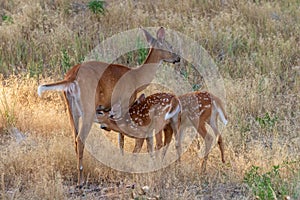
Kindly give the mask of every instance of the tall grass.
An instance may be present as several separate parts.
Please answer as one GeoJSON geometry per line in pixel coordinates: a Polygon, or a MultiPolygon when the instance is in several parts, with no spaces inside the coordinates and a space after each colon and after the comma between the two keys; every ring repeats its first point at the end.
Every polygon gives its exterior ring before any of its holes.
{"type": "MultiPolygon", "coordinates": [[[[0,4],[0,39],[1,43],[0,50],[0,173],[0,198],[23,199],[27,198],[60,199],[65,198],[78,199],[79,195],[73,187],[76,181],[76,161],[72,138],[62,96],[58,93],[45,93],[41,99],[37,97],[36,89],[39,83],[60,80],[65,72],[72,66],[83,61],[85,55],[104,39],[116,33],[141,26],[163,26],[183,33],[199,42],[214,59],[223,78],[226,90],[226,108],[230,123],[222,131],[226,144],[226,165],[220,162],[218,149],[214,149],[210,155],[206,174],[199,174],[200,159],[198,160],[195,143],[183,156],[179,174],[174,170],[175,164],[156,172],[145,174],[134,174],[118,172],[98,162],[86,152],[85,159],[85,172],[90,184],[85,191],[86,197],[92,199],[107,198],[123,198],[202,199],[248,199],[259,198],[263,199],[282,198],[289,196],[293,199],[299,199],[300,163],[299,151],[300,133],[300,104],[299,100],[300,88],[300,47],[299,42],[300,28],[299,24],[300,4],[298,0],[284,1],[239,1],[235,0],[217,1],[194,0],[190,1],[123,1],[119,2],[107,1],[104,7],[106,10],[104,15],[95,14],[88,7],[89,0],[76,1],[64,0],[31,0],[27,1],[13,0],[2,0],[0,4]],[[15,127],[26,139],[20,141],[10,130],[15,127]],[[149,191],[143,191],[143,186],[149,186],[149,191]],[[128,186],[136,185],[134,189],[128,186]]],[[[122,56],[116,62],[135,66],[141,63],[147,54],[147,48],[137,41],[137,46],[141,49],[122,56]]],[[[189,64],[175,67],[196,89],[201,88],[201,78],[189,64]]],[[[126,138],[126,150],[130,151],[135,142],[126,138]]],[[[117,145],[117,134],[110,133],[106,135],[117,145]]]]}

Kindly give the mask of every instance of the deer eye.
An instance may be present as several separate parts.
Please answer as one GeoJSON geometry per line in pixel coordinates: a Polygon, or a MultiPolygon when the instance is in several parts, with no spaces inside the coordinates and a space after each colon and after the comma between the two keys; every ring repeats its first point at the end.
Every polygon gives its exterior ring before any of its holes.
{"type": "Polygon", "coordinates": [[[104,116],[104,111],[97,111],[97,114],[101,116],[104,116]]]}

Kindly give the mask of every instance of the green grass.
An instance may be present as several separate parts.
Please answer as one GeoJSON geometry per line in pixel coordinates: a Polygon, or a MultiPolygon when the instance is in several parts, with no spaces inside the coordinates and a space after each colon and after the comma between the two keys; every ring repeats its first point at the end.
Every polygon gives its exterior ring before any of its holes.
{"type": "Polygon", "coordinates": [[[278,119],[278,117],[277,116],[273,117],[270,117],[269,113],[267,111],[263,117],[256,117],[256,121],[258,122],[262,129],[263,128],[272,128],[274,127],[276,122],[278,119]]]}
{"type": "Polygon", "coordinates": [[[299,199],[299,194],[297,182],[299,177],[299,171],[292,169],[293,165],[298,164],[299,166],[299,161],[293,161],[291,162],[285,162],[281,165],[274,165],[271,170],[264,173],[261,173],[260,167],[256,166],[252,166],[250,170],[245,173],[244,181],[248,184],[254,194],[260,198],[258,199],[264,199],[268,200],[275,199],[284,199],[285,197],[290,195],[294,199],[299,199]],[[290,179],[283,178],[281,173],[283,169],[290,170],[292,175],[290,179]]]}

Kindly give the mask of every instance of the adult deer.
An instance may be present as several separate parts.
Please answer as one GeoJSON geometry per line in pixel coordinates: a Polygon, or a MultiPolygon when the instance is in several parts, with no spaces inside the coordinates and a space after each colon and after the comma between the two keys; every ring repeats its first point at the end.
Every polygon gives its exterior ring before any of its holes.
{"type": "MultiPolygon", "coordinates": [[[[123,94],[131,93],[128,101],[128,95],[124,97],[122,95],[118,98],[123,102],[127,101],[130,106],[133,103],[137,93],[144,89],[152,80],[159,66],[162,61],[173,63],[180,61],[180,57],[176,54],[173,51],[170,44],[165,39],[165,31],[162,26],[157,32],[157,40],[153,37],[146,30],[142,29],[150,48],[147,58],[142,65],[134,69],[128,67],[123,65],[92,61],[77,65],[70,69],[66,74],[64,80],[54,83],[42,85],[38,86],[38,91],[39,97],[45,91],[52,90],[63,91],[69,116],[71,128],[74,136],[75,146],[78,162],[78,184],[80,187],[84,183],[83,172],[83,160],[84,144],[93,123],[96,119],[95,111],[98,105],[102,105],[102,109],[109,110],[114,103],[111,99],[114,88],[124,74],[128,73],[127,78],[122,80],[121,85],[128,86],[123,88],[122,93],[123,94]],[[81,126],[79,126],[79,120],[80,116],[82,120],[81,126]],[[143,83],[143,87],[140,87],[140,83],[143,83]]],[[[122,107],[123,110],[127,109],[122,107]]],[[[126,106],[124,103],[122,106],[126,106]]]]}
{"type": "MultiPolygon", "coordinates": [[[[206,132],[207,130],[204,124],[208,124],[212,129],[216,137],[218,137],[218,142],[219,148],[221,152],[221,158],[223,163],[225,162],[224,153],[224,147],[223,140],[221,134],[218,129],[217,118],[219,117],[225,125],[228,123],[226,114],[223,105],[222,101],[216,96],[210,93],[197,91],[198,92],[192,92],[182,95],[178,97],[181,103],[182,108],[181,113],[180,120],[180,133],[176,140],[176,141],[180,143],[184,133],[183,132],[185,128],[192,124],[196,129],[199,134],[205,141],[205,155],[204,160],[202,166],[202,171],[206,170],[205,169],[208,156],[209,152],[211,149],[214,137],[206,132]]],[[[155,135],[156,139],[156,148],[159,149],[164,146],[166,146],[163,155],[163,157],[170,143],[173,133],[172,127],[167,124],[164,128],[164,133],[165,137],[163,146],[162,141],[162,131],[161,131],[155,135]]],[[[136,145],[138,149],[142,147],[143,140],[139,139],[140,140],[136,140],[136,145]]],[[[121,145],[125,142],[121,140],[120,143],[121,145]]],[[[120,139],[123,139],[124,141],[124,137],[120,139]]]]}
{"type": "MultiPolygon", "coordinates": [[[[100,109],[97,109],[97,118],[101,124],[101,128],[107,130],[113,130],[118,132],[124,136],[125,135],[136,139],[136,144],[133,153],[139,153],[141,149],[143,141],[146,137],[147,143],[147,148],[149,153],[152,154],[153,150],[153,132],[155,129],[155,134],[159,132],[164,129],[166,125],[171,126],[175,136],[177,142],[178,141],[179,131],[180,114],[181,108],[179,100],[175,95],[166,93],[156,93],[151,95],[139,102],[130,107],[128,112],[122,117],[116,120],[111,116],[110,112],[105,112],[100,109]]],[[[176,146],[178,155],[180,155],[181,151],[181,143],[176,142],[176,146]]],[[[119,108],[118,104],[115,106],[119,108]]]]}

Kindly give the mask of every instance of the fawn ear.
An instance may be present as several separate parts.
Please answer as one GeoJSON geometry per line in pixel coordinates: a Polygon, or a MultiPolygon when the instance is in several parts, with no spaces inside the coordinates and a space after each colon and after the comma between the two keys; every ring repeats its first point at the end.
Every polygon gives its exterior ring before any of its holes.
{"type": "Polygon", "coordinates": [[[142,28],[140,28],[143,32],[146,39],[149,45],[152,46],[154,41],[155,41],[155,40],[149,32],[142,28]]]}
{"type": "Polygon", "coordinates": [[[158,41],[163,42],[165,38],[165,30],[162,26],[157,32],[157,37],[158,41]]]}
{"type": "Polygon", "coordinates": [[[121,117],[122,116],[121,103],[118,101],[116,104],[112,105],[112,107],[110,113],[109,113],[111,118],[115,118],[116,119],[121,117]]]}
{"type": "Polygon", "coordinates": [[[144,99],[145,101],[145,94],[143,93],[138,97],[137,102],[139,103],[143,101],[144,99]]]}

